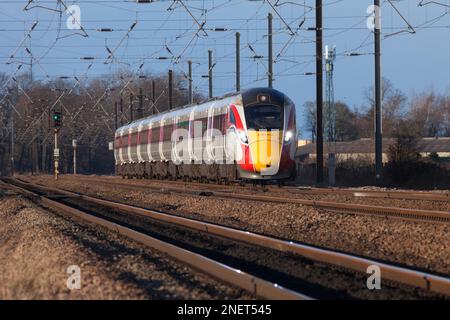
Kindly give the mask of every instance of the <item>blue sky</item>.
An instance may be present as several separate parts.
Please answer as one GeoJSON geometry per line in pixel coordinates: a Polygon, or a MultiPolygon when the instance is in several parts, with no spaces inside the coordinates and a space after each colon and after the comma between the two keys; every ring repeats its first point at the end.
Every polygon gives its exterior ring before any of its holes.
{"type": "MultiPolygon", "coordinates": [[[[207,94],[207,79],[201,77],[207,73],[207,51],[212,48],[216,60],[214,90],[217,96],[234,90],[234,32],[241,31],[242,81],[243,87],[266,86],[266,59],[252,59],[254,53],[248,48],[249,43],[258,55],[267,56],[267,13],[274,12],[274,53],[280,55],[275,65],[275,87],[289,95],[299,107],[299,117],[302,117],[301,107],[306,101],[315,99],[315,77],[303,74],[315,71],[314,55],[315,51],[314,32],[306,29],[314,26],[314,0],[281,1],[275,13],[267,2],[242,0],[216,0],[212,1],[192,0],[184,1],[190,11],[201,23],[205,18],[201,12],[206,12],[206,36],[195,37],[196,24],[185,8],[178,4],[168,11],[172,1],[162,1],[150,4],[136,4],[121,0],[101,1],[82,0],[78,1],[65,1],[67,5],[76,3],[81,9],[81,22],[88,34],[87,38],[76,35],[66,27],[67,15],[58,13],[38,7],[23,12],[24,1],[12,0],[0,0],[0,71],[10,74],[17,68],[17,61],[30,58],[24,48],[29,47],[36,58],[33,71],[36,79],[45,80],[47,75],[51,77],[66,76],[78,76],[85,72],[90,62],[79,59],[85,55],[97,58],[88,74],[89,79],[125,68],[135,71],[144,60],[143,70],[158,73],[166,73],[170,66],[177,71],[187,71],[187,60],[192,59],[194,63],[194,87],[207,94]],[[19,48],[12,64],[5,64],[35,20],[40,22],[24,45],[19,48]],[[180,62],[174,65],[173,61],[154,59],[160,56],[170,56],[165,46],[176,56],[181,55],[180,62]],[[108,54],[105,45],[112,49],[117,46],[114,63],[103,64],[108,54]],[[277,11],[298,36],[291,37],[284,22],[279,18],[277,11]],[[139,22],[128,37],[123,38],[133,21],[139,22]],[[96,32],[97,28],[114,28],[115,32],[107,33],[96,32]],[[227,28],[226,32],[214,32],[212,28],[227,28]],[[300,30],[296,30],[304,17],[305,21],[300,30]]],[[[418,8],[419,0],[392,1],[404,17],[417,30],[416,35],[405,32],[382,39],[383,74],[407,95],[431,89],[445,94],[450,87],[450,80],[448,75],[450,51],[450,18],[447,7],[432,3],[418,8]]],[[[373,36],[366,26],[367,8],[373,1],[357,0],[324,0],[324,44],[336,45],[338,54],[335,70],[335,90],[336,100],[342,100],[354,107],[360,107],[364,102],[363,91],[373,85],[373,36]],[[363,54],[357,57],[344,56],[351,51],[363,54]]],[[[387,1],[382,1],[383,36],[406,29],[406,24],[387,1]]],[[[34,0],[37,5],[54,8],[56,1],[44,0],[34,0]]],[[[450,5],[450,1],[443,0],[439,3],[450,5]]]]}

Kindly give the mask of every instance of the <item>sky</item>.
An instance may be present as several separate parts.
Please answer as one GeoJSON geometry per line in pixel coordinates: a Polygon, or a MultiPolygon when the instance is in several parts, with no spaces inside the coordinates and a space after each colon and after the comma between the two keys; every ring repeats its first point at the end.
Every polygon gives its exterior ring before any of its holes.
{"type": "MultiPolygon", "coordinates": [[[[137,4],[127,0],[93,0],[63,1],[68,6],[77,4],[81,11],[81,23],[88,37],[81,36],[82,32],[68,29],[65,21],[71,16],[57,12],[57,0],[34,0],[27,9],[23,10],[27,1],[11,0],[0,0],[0,72],[12,75],[20,64],[24,63],[22,70],[29,70],[30,55],[26,51],[27,47],[33,55],[33,79],[44,81],[61,76],[72,77],[86,75],[88,80],[113,72],[126,69],[134,71],[165,74],[170,67],[179,73],[187,72],[187,61],[192,59],[194,68],[194,87],[206,95],[208,91],[208,80],[204,76],[208,71],[208,50],[213,50],[214,62],[214,95],[220,95],[235,91],[235,32],[241,32],[242,88],[267,86],[267,14],[272,11],[274,19],[275,88],[289,95],[298,107],[298,114],[301,124],[304,113],[303,103],[315,99],[315,76],[307,73],[315,73],[315,32],[309,29],[315,26],[315,1],[309,0],[288,1],[211,0],[160,1],[147,4],[137,4]],[[26,36],[34,21],[39,21],[29,38],[26,36]],[[107,47],[114,52],[114,58],[107,60],[108,54],[107,47]],[[114,32],[98,32],[102,28],[111,28],[114,32]],[[137,25],[127,34],[128,30],[135,21],[137,25]],[[81,57],[95,57],[87,62],[81,57]],[[213,31],[223,27],[226,31],[213,31]],[[159,61],[158,57],[171,58],[159,61]],[[204,25],[200,32],[198,23],[204,25]]],[[[448,94],[450,87],[449,69],[450,45],[450,1],[395,0],[382,2],[382,74],[408,96],[429,90],[448,94]]],[[[361,108],[365,102],[363,92],[374,85],[373,33],[367,28],[367,8],[373,1],[359,0],[324,0],[324,44],[337,47],[334,78],[335,100],[342,100],[354,108],[361,108]],[[347,56],[357,52],[359,56],[347,56]]]]}

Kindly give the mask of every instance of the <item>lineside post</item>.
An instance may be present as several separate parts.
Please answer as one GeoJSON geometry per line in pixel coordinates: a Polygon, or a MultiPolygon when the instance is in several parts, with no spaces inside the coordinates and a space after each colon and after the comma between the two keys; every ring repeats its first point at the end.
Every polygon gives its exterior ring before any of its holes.
{"type": "Polygon", "coordinates": [[[380,4],[380,0],[374,0],[375,22],[374,36],[375,44],[375,156],[376,178],[377,183],[380,184],[382,177],[382,145],[383,141],[382,132],[382,86],[381,63],[381,25],[380,4]]]}
{"type": "Polygon", "coordinates": [[[61,112],[57,111],[54,111],[53,117],[54,129],[54,176],[55,180],[58,180],[59,170],[59,163],[60,151],[58,147],[58,136],[62,123],[62,116],[61,112]]]}
{"type": "Polygon", "coordinates": [[[188,62],[188,104],[192,104],[193,102],[193,88],[192,84],[193,80],[192,75],[193,77],[192,70],[192,62],[190,59],[188,62]]]}
{"type": "Polygon", "coordinates": [[[58,138],[58,128],[55,128],[54,131],[54,179],[57,180],[58,180],[59,170],[59,157],[58,138]]]}
{"type": "Polygon", "coordinates": [[[169,110],[172,110],[173,108],[173,70],[169,70],[169,110]]]}
{"type": "Polygon", "coordinates": [[[133,106],[133,95],[131,92],[129,97],[130,101],[130,107],[129,105],[130,111],[130,123],[134,121],[133,106]]]}
{"type": "Polygon", "coordinates": [[[213,73],[212,68],[213,70],[213,64],[212,60],[213,60],[212,54],[213,54],[212,50],[208,50],[208,59],[209,71],[208,75],[209,81],[209,98],[213,98],[213,73]]]}
{"type": "Polygon", "coordinates": [[[115,130],[119,129],[118,128],[118,104],[116,100],[115,103],[115,109],[114,107],[115,113],[115,130]]]}
{"type": "Polygon", "coordinates": [[[137,117],[138,119],[142,119],[143,118],[143,114],[144,110],[143,105],[144,104],[143,101],[144,98],[143,93],[143,89],[144,88],[140,87],[139,92],[139,109],[137,111],[137,117]]]}
{"type": "Polygon", "coordinates": [[[154,80],[152,80],[152,108],[150,114],[151,112],[151,115],[155,114],[155,110],[156,96],[156,81],[154,80]]]}
{"type": "Polygon", "coordinates": [[[77,141],[75,138],[72,142],[73,152],[73,174],[76,175],[77,175],[77,141]]]}
{"type": "Polygon", "coordinates": [[[316,132],[317,139],[316,146],[317,150],[316,152],[317,156],[316,175],[317,184],[319,185],[323,184],[324,178],[324,148],[323,125],[323,38],[322,27],[323,29],[322,14],[322,0],[316,0],[316,90],[317,112],[317,134],[316,132]]]}
{"type": "Polygon", "coordinates": [[[272,13],[269,13],[268,16],[268,86],[269,88],[273,88],[273,17],[272,13]]]}
{"type": "Polygon", "coordinates": [[[241,77],[240,72],[241,67],[240,66],[240,33],[238,32],[236,32],[236,91],[239,92],[240,92],[241,89],[240,78],[241,77]]]}

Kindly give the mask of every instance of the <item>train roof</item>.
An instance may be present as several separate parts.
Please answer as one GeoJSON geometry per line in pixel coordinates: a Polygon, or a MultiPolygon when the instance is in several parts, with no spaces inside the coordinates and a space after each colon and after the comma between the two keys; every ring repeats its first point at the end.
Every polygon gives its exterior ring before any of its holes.
{"type": "Polygon", "coordinates": [[[137,124],[145,121],[151,119],[160,119],[167,114],[174,113],[181,110],[187,109],[204,105],[213,102],[241,96],[245,104],[249,104],[256,103],[258,96],[266,94],[272,97],[271,103],[283,104],[285,95],[277,90],[265,87],[261,87],[259,88],[253,88],[244,90],[240,92],[229,93],[225,95],[209,99],[196,103],[186,105],[175,108],[161,112],[160,113],[143,118],[134,121],[117,129],[117,131],[128,129],[133,127],[137,124]]]}

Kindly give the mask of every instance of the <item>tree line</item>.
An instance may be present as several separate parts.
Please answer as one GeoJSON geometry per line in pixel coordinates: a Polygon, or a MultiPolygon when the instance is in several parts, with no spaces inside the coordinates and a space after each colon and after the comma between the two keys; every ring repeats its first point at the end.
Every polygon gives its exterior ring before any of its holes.
{"type": "MultiPolygon", "coordinates": [[[[17,172],[52,172],[53,162],[54,130],[52,117],[55,111],[62,113],[62,126],[59,133],[60,165],[62,173],[71,173],[73,169],[73,154],[72,141],[77,139],[77,172],[82,173],[96,173],[105,174],[114,172],[113,152],[109,150],[108,144],[114,140],[115,128],[128,123],[139,116],[137,112],[142,107],[142,116],[148,116],[155,113],[166,111],[169,107],[168,82],[167,76],[148,73],[136,76],[126,70],[112,75],[107,75],[89,80],[72,77],[40,81],[32,80],[29,74],[24,74],[14,77],[0,73],[0,175],[10,174],[13,169],[17,172]],[[14,158],[14,168],[12,167],[11,154],[14,158]]],[[[188,93],[185,87],[187,79],[181,74],[174,74],[173,107],[181,106],[188,103],[188,93]]],[[[205,99],[200,93],[194,93],[194,102],[205,99]]]]}
{"type": "MultiPolygon", "coordinates": [[[[145,74],[135,75],[128,71],[122,71],[117,73],[88,80],[82,77],[61,78],[42,81],[32,80],[30,75],[25,73],[14,77],[0,72],[0,175],[12,173],[12,154],[14,159],[14,170],[21,172],[52,172],[54,143],[52,115],[54,111],[61,112],[63,117],[59,138],[61,172],[70,174],[73,169],[73,155],[72,140],[77,140],[78,173],[96,173],[105,174],[114,172],[113,154],[108,148],[108,143],[113,141],[116,127],[126,124],[138,116],[137,112],[142,102],[143,116],[168,110],[168,80],[166,75],[145,74]],[[13,136],[14,144],[10,143],[13,136]]],[[[383,80],[383,129],[384,137],[395,137],[401,135],[420,137],[431,137],[450,136],[450,96],[429,92],[418,94],[408,98],[388,80],[383,80]]],[[[336,116],[336,137],[339,142],[374,137],[373,115],[374,111],[373,90],[370,88],[364,92],[365,106],[358,108],[350,108],[345,102],[339,101],[335,104],[336,116]]],[[[305,115],[305,126],[298,128],[305,134],[311,133],[311,137],[315,142],[316,120],[316,103],[311,101],[306,103],[303,108],[298,108],[298,113],[305,115]]],[[[173,107],[181,106],[188,103],[188,93],[186,89],[186,78],[181,74],[174,74],[173,107]]],[[[197,92],[193,94],[195,103],[204,100],[204,96],[197,92]]]]}
{"type": "MultiPolygon", "coordinates": [[[[388,79],[383,79],[383,136],[387,138],[395,138],[399,136],[428,137],[450,137],[450,96],[433,92],[425,92],[408,97],[394,86],[388,79]]],[[[339,101],[335,103],[336,125],[336,141],[350,141],[362,138],[374,138],[374,117],[375,103],[373,97],[373,88],[369,88],[364,93],[364,105],[358,108],[351,108],[345,102],[339,101]]],[[[316,101],[309,101],[304,104],[305,118],[305,134],[311,136],[312,140],[316,141],[316,101]]]]}

